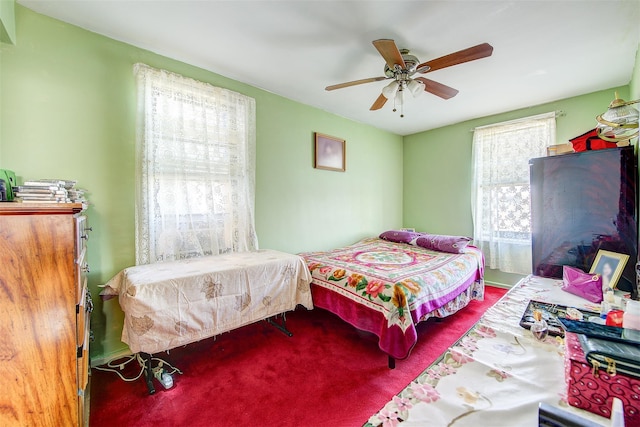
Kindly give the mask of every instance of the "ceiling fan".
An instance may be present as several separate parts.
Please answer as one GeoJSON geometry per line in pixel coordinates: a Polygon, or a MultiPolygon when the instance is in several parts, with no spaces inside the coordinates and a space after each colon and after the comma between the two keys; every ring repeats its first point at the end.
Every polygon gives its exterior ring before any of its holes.
{"type": "Polygon", "coordinates": [[[396,107],[403,104],[403,92],[407,90],[416,96],[424,91],[431,93],[444,99],[450,99],[457,94],[458,90],[432,80],[422,77],[411,77],[416,73],[427,73],[455,65],[491,56],[494,47],[485,43],[455,52],[433,60],[422,63],[414,55],[410,54],[408,49],[398,49],[393,39],[379,39],[372,42],[385,61],[384,76],[363,79],[327,86],[327,91],[378,81],[393,79],[393,81],[383,88],[382,92],[370,108],[370,110],[377,110],[383,107],[388,99],[394,98],[396,107]]]}

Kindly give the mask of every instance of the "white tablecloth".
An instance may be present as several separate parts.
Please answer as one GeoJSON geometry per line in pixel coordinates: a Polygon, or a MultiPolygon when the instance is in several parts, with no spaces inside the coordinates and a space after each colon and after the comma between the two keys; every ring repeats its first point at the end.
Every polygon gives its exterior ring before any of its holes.
{"type": "Polygon", "coordinates": [[[599,304],[595,304],[561,290],[562,281],[529,276],[521,281],[497,303],[485,313],[478,323],[442,356],[399,394],[386,404],[382,410],[370,418],[366,426],[454,426],[458,427],[503,426],[538,427],[538,404],[544,402],[608,426],[609,420],[566,404],[566,386],[564,368],[564,344],[562,338],[549,336],[542,342],[535,340],[528,329],[521,328],[519,322],[530,300],[544,301],[599,312],[599,304]]]}
{"type": "Polygon", "coordinates": [[[261,250],[253,252],[240,252],[178,261],[136,266],[124,269],[107,283],[101,295],[116,294],[125,314],[122,341],[128,344],[131,351],[153,353],[170,349],[216,335],[294,309],[299,303],[309,309],[313,308],[310,290],[311,276],[305,262],[300,256],[271,250],[261,250]]]}

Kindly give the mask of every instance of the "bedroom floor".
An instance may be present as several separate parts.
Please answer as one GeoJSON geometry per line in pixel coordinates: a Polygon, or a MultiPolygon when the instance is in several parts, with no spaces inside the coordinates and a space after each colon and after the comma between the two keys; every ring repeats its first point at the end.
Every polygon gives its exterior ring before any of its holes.
{"type": "MultiPolygon", "coordinates": [[[[259,424],[266,426],[332,425],[339,426],[360,426],[423,370],[478,320],[482,313],[505,293],[506,289],[487,286],[484,302],[473,301],[463,311],[443,320],[431,319],[419,326],[419,340],[410,357],[398,362],[395,370],[388,369],[386,356],[378,348],[373,335],[356,330],[333,314],[320,309],[309,311],[302,309],[287,314],[287,326],[294,335],[290,338],[265,322],[259,322],[220,336],[156,355],[183,370],[183,375],[174,375],[174,387],[166,390],[155,380],[156,393],[150,396],[142,378],[132,382],[121,381],[115,373],[92,369],[90,423],[91,427],[112,425],[135,426],[169,425],[178,426],[222,426],[259,424]]],[[[134,377],[140,368],[132,364],[122,372],[134,377]]]]}

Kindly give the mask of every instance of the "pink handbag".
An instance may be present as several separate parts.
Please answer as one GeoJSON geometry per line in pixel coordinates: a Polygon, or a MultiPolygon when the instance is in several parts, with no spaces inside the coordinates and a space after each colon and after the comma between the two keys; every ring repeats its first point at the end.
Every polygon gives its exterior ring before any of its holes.
{"type": "Polygon", "coordinates": [[[586,273],[577,268],[564,265],[563,268],[563,283],[562,290],[584,298],[594,303],[599,303],[603,301],[602,278],[601,274],[586,273]]]}

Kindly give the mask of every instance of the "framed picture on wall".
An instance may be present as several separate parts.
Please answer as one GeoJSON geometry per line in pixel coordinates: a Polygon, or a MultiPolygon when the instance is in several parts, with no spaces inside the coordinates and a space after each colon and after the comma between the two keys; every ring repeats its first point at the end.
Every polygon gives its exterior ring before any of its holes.
{"type": "Polygon", "coordinates": [[[346,140],[315,132],[315,157],[314,168],[336,171],[340,171],[344,172],[346,170],[345,161],[346,140]]]}
{"type": "Polygon", "coordinates": [[[603,289],[610,288],[615,289],[619,279],[629,258],[629,255],[622,254],[599,249],[589,272],[590,273],[596,273],[602,275],[602,283],[603,289]]]}

